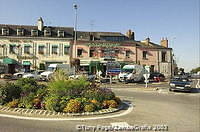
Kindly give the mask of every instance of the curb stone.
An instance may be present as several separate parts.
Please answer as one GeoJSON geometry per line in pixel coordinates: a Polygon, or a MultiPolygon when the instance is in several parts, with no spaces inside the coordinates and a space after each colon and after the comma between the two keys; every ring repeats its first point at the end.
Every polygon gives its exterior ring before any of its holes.
{"type": "Polygon", "coordinates": [[[122,104],[117,108],[115,108],[103,109],[98,111],[92,112],[73,113],[69,113],[57,112],[45,110],[30,109],[18,108],[8,108],[10,107],[0,105],[0,112],[4,112],[12,114],[18,114],[26,116],[26,115],[30,116],[34,116],[51,117],[55,116],[58,117],[64,117],[69,116],[67,117],[76,116],[82,116],[99,115],[106,114],[116,112],[122,109],[124,103],[120,103],[122,104]]]}

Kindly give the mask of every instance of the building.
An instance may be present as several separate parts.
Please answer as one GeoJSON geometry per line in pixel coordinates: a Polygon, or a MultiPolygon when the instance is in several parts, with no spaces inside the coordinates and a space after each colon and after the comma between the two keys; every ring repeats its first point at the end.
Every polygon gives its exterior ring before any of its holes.
{"type": "Polygon", "coordinates": [[[100,70],[104,73],[106,72],[106,67],[108,63],[113,62],[118,62],[122,66],[126,64],[139,64],[144,66],[146,65],[150,66],[151,72],[161,72],[167,76],[171,76],[173,72],[172,62],[172,49],[168,47],[168,39],[162,39],[160,45],[154,43],[150,41],[150,37],[142,41],[136,41],[133,31],[129,30],[126,35],[116,32],[87,32],[77,31],[77,40],[76,45],[73,45],[73,58],[77,58],[80,59],[80,65],[83,70],[94,73],[100,70]]]}
{"type": "Polygon", "coordinates": [[[126,64],[139,64],[144,66],[146,65],[150,66],[151,72],[161,72],[167,76],[171,76],[173,72],[173,66],[172,49],[168,47],[168,39],[162,39],[160,44],[156,44],[150,41],[150,38],[140,41],[135,40],[135,33],[129,30],[125,35],[119,32],[93,32],[77,31],[76,43],[74,43],[74,27],[61,27],[45,26],[42,18],[39,18],[36,26],[16,25],[0,24],[0,61],[8,66],[8,72],[13,73],[17,71],[17,69],[24,68],[27,72],[31,69],[45,69],[48,65],[52,63],[56,63],[71,64],[72,59],[80,59],[80,70],[83,70],[89,73],[96,73],[97,71],[101,71],[105,74],[107,70],[108,65],[112,65],[115,64],[121,66],[121,67],[126,64]]]}
{"type": "Polygon", "coordinates": [[[73,38],[73,27],[58,27],[44,26],[44,22],[43,22],[42,18],[39,18],[37,22],[37,26],[15,25],[0,24],[0,59],[3,63],[8,64],[9,73],[14,73],[19,68],[24,68],[27,72],[31,69],[45,69],[45,67],[52,63],[60,63],[69,64],[70,62],[70,45],[71,41],[73,38]]]}

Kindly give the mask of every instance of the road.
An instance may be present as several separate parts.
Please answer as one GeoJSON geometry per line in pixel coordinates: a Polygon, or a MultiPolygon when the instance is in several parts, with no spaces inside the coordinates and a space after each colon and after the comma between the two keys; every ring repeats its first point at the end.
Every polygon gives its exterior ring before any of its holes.
{"type": "Polygon", "coordinates": [[[132,102],[134,106],[132,111],[126,115],[119,117],[110,118],[106,119],[78,121],[44,121],[26,120],[14,119],[10,118],[0,117],[0,131],[3,132],[53,132],[74,132],[78,131],[76,128],[77,125],[94,126],[102,125],[103,126],[110,126],[113,124],[121,124],[133,126],[136,125],[144,125],[146,124],[151,126],[154,125],[159,125],[163,124],[168,126],[168,131],[173,132],[199,132],[200,130],[199,123],[200,125],[200,93],[184,93],[172,94],[170,93],[166,94],[160,93],[156,91],[150,91],[146,92],[140,91],[135,90],[135,87],[126,87],[126,85],[116,87],[111,87],[118,97],[119,96],[125,100],[132,102]]]}

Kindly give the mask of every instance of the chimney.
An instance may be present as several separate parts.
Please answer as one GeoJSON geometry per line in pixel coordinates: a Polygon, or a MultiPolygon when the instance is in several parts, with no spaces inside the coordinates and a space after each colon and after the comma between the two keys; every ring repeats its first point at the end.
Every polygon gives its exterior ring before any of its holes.
{"type": "Polygon", "coordinates": [[[135,37],[134,32],[133,32],[129,29],[126,33],[126,35],[129,39],[130,40],[135,40],[135,37]]]}
{"type": "Polygon", "coordinates": [[[41,31],[43,30],[44,24],[42,17],[40,17],[37,21],[38,30],[41,31]]]}
{"type": "Polygon", "coordinates": [[[168,48],[168,40],[169,39],[165,38],[166,39],[162,38],[160,43],[161,45],[162,46],[168,48]]]}

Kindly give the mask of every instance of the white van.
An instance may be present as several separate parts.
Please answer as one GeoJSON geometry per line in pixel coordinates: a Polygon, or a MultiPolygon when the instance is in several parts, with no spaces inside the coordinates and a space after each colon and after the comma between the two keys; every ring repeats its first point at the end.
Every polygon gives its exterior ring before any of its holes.
{"type": "Polygon", "coordinates": [[[70,65],[68,64],[50,64],[47,69],[47,70],[41,73],[41,79],[44,80],[49,80],[52,74],[57,70],[63,70],[66,74],[67,75],[71,75],[75,73],[75,68],[70,67],[70,65]]]}
{"type": "Polygon", "coordinates": [[[124,82],[139,82],[144,80],[143,73],[144,75],[145,69],[144,70],[143,66],[139,65],[125,65],[122,69],[118,77],[119,77],[119,81],[124,82]]]}

